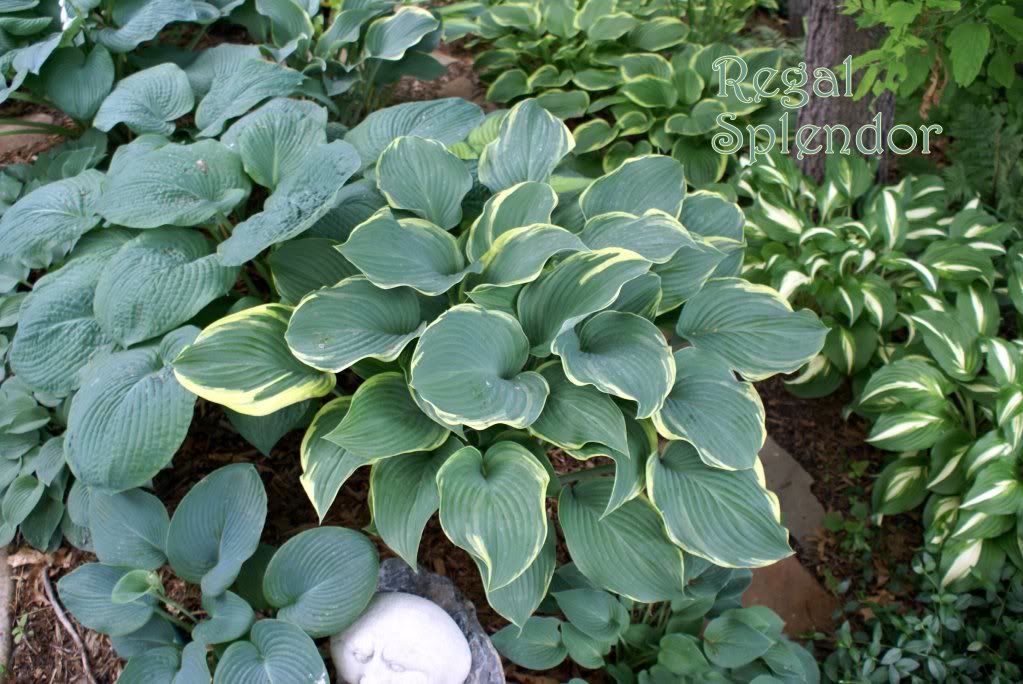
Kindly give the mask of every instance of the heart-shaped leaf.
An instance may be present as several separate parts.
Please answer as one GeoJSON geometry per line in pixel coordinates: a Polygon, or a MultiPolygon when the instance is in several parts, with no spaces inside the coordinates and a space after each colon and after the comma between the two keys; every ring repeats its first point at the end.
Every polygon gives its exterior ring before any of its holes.
{"type": "Polygon", "coordinates": [[[109,52],[98,44],[87,54],[79,48],[70,47],[57,49],[48,59],[40,72],[41,86],[47,97],[59,109],[78,121],[89,121],[94,116],[113,85],[115,78],[115,67],[109,52]]]}
{"type": "Polygon", "coordinates": [[[558,202],[558,195],[551,186],[546,183],[528,181],[511,186],[491,196],[485,203],[481,214],[472,224],[466,246],[466,253],[471,261],[479,260],[484,256],[501,234],[512,229],[537,224],[548,224],[551,220],[551,215],[558,202]]]}
{"type": "Polygon", "coordinates": [[[202,605],[209,617],[195,625],[191,634],[194,641],[209,645],[231,642],[241,638],[248,632],[255,619],[254,611],[246,601],[233,592],[227,591],[216,597],[203,597],[202,605]]]}
{"type": "Polygon", "coordinates": [[[473,186],[472,177],[464,162],[446,149],[442,143],[415,136],[404,136],[394,140],[381,154],[376,169],[378,187],[392,207],[407,210],[445,229],[450,229],[458,225],[462,218],[461,201],[473,186]]]}
{"type": "Polygon", "coordinates": [[[243,115],[262,101],[271,98],[288,96],[301,85],[303,78],[301,73],[280,65],[258,59],[250,59],[240,64],[236,69],[216,73],[209,91],[196,108],[195,119],[201,137],[211,137],[220,134],[229,119],[243,115]]]}
{"type": "Polygon", "coordinates": [[[580,196],[579,203],[584,216],[589,219],[599,215],[618,211],[639,215],[656,208],[674,217],[679,216],[685,195],[685,181],[682,164],[670,157],[655,155],[646,155],[628,159],[612,172],[594,181],[580,196]]]}
{"type": "Polygon", "coordinates": [[[194,105],[194,98],[187,76],[181,68],[172,63],[164,63],[135,73],[119,81],[114,89],[103,102],[96,114],[93,124],[98,130],[109,131],[120,122],[137,134],[153,133],[168,136],[174,132],[175,126],[172,122],[190,112],[194,105]]]}
{"type": "Polygon", "coordinates": [[[214,677],[217,684],[273,684],[281,682],[325,682],[328,678],[325,666],[313,640],[297,627],[281,620],[263,619],[254,624],[247,640],[234,642],[226,649],[217,665],[214,677]]]}
{"type": "Polygon", "coordinates": [[[498,137],[486,146],[480,156],[478,173],[480,182],[495,193],[526,181],[547,182],[555,167],[573,149],[574,141],[571,133],[562,121],[548,112],[535,100],[526,100],[514,106],[503,120],[498,137]]]}
{"type": "Polygon", "coordinates": [[[167,561],[164,553],[169,517],[164,506],[157,497],[140,489],[132,489],[121,493],[110,494],[97,490],[91,492],[89,498],[89,522],[94,551],[101,562],[111,565],[156,570],[167,561]]]}
{"type": "Polygon", "coordinates": [[[86,563],[60,579],[57,586],[61,601],[83,626],[111,636],[125,635],[139,629],[148,622],[154,612],[155,598],[146,596],[132,603],[118,604],[111,600],[113,588],[122,577],[130,572],[130,568],[118,568],[96,563],[86,563]]]}

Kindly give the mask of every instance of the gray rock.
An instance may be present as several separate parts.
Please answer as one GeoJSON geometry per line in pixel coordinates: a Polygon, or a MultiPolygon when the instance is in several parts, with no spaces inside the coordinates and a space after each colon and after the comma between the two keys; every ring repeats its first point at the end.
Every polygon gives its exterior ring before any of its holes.
{"type": "Polygon", "coordinates": [[[474,605],[460,594],[450,579],[431,572],[421,567],[416,573],[400,558],[391,558],[381,562],[378,587],[378,592],[404,592],[420,596],[437,604],[449,614],[462,631],[468,642],[472,656],[472,669],[464,684],[502,684],[506,682],[500,657],[477,617],[474,605]]]}

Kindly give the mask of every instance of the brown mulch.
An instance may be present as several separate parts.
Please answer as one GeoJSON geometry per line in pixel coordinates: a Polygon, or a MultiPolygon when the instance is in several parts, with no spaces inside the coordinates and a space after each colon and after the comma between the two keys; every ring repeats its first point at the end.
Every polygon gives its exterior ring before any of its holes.
{"type": "Polygon", "coordinates": [[[447,45],[443,45],[432,55],[443,63],[447,63],[447,70],[444,75],[434,81],[423,81],[405,76],[397,83],[391,97],[391,104],[413,101],[421,101],[452,97],[460,97],[476,103],[488,111],[497,108],[494,104],[485,101],[485,86],[480,83],[479,76],[474,70],[471,56],[463,52],[456,52],[447,45]]]}

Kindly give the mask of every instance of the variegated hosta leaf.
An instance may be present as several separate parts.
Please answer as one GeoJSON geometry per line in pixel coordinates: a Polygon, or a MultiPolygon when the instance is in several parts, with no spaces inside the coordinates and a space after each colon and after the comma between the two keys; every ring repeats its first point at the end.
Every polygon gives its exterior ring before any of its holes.
{"type": "Polygon", "coordinates": [[[966,467],[965,474],[967,478],[973,478],[986,464],[1009,457],[1013,450],[1013,446],[1002,434],[1001,430],[994,429],[984,434],[969,448],[964,459],[966,467]]]}
{"type": "Polygon", "coordinates": [[[859,321],[850,328],[837,322],[833,323],[827,335],[823,349],[824,354],[835,368],[847,376],[851,376],[855,373],[866,368],[874,356],[878,345],[878,331],[865,319],[859,321]]]}
{"type": "Polygon", "coordinates": [[[482,258],[482,271],[479,278],[470,279],[474,291],[524,284],[536,279],[549,259],[560,253],[586,251],[587,247],[576,235],[562,228],[549,224],[534,224],[518,228],[514,228],[500,234],[482,258]]]}
{"type": "Polygon", "coordinates": [[[359,159],[355,148],[342,141],[335,141],[312,148],[294,173],[285,176],[265,203],[263,210],[235,226],[230,237],[219,245],[218,254],[222,262],[229,265],[241,265],[254,258],[264,249],[272,245],[297,236],[306,231],[334,207],[345,183],[358,169],[359,159]]]}
{"type": "Polygon", "coordinates": [[[378,287],[391,288],[406,285],[428,295],[442,294],[472,273],[478,272],[483,267],[478,262],[466,267],[465,261],[454,237],[436,225],[420,219],[395,219],[388,208],[383,208],[354,229],[347,242],[336,248],[378,287]]]}
{"type": "Polygon", "coordinates": [[[891,286],[882,278],[875,274],[867,274],[860,283],[863,299],[863,305],[864,311],[874,326],[879,329],[885,329],[896,317],[896,296],[891,286]]]}
{"type": "Polygon", "coordinates": [[[956,295],[956,311],[960,318],[979,334],[986,336],[996,336],[1001,322],[1000,308],[995,294],[984,282],[976,281],[960,288],[956,295]]]}
{"type": "Polygon", "coordinates": [[[193,344],[185,348],[174,361],[175,376],[185,388],[206,399],[247,415],[264,416],[289,405],[330,393],[336,382],[336,376],[309,367],[297,360],[288,349],[285,336],[292,311],[292,307],[276,304],[267,304],[243,310],[216,321],[201,332],[193,344]]]}
{"type": "Polygon", "coordinates": [[[934,311],[922,311],[907,317],[920,333],[927,348],[938,364],[950,377],[962,381],[968,381],[974,378],[982,366],[982,358],[978,347],[977,334],[969,329],[958,317],[946,312],[934,311]]]}
{"type": "Polygon", "coordinates": [[[292,352],[303,362],[318,369],[337,373],[366,358],[391,361],[398,357],[407,344],[420,335],[427,325],[420,310],[420,299],[412,289],[401,287],[386,290],[378,288],[362,276],[353,276],[333,286],[317,290],[304,297],[292,314],[285,337],[292,352]]]}
{"type": "Polygon", "coordinates": [[[892,515],[913,509],[920,505],[927,495],[927,462],[922,456],[902,456],[885,467],[882,471],[874,485],[872,496],[872,508],[878,515],[892,515]]]}
{"type": "Polygon", "coordinates": [[[818,398],[830,395],[844,382],[845,375],[838,371],[826,355],[820,354],[811,359],[797,374],[784,379],[785,388],[795,396],[803,398],[818,398]]]}
{"type": "Polygon", "coordinates": [[[534,423],[548,396],[547,383],[538,373],[521,371],[528,360],[529,343],[517,321],[510,315],[471,304],[463,304],[451,308],[434,321],[422,334],[412,359],[410,383],[422,399],[446,422],[482,430],[497,423],[522,428],[534,423]]]}
{"type": "Polygon", "coordinates": [[[637,402],[637,418],[646,418],[660,409],[675,381],[676,364],[670,348],[659,328],[646,319],[634,314],[614,311],[604,311],[593,316],[579,326],[565,331],[553,343],[553,352],[562,358],[565,374],[574,384],[593,385],[604,393],[637,402]]]}
{"type": "Polygon", "coordinates": [[[438,448],[447,439],[449,431],[424,413],[416,404],[403,375],[395,372],[385,372],[373,376],[359,387],[351,399],[351,407],[334,430],[325,435],[325,439],[335,444],[368,463],[374,460],[416,451],[428,451],[438,448]]]}
{"type": "Polygon", "coordinates": [[[418,550],[423,531],[428,521],[438,509],[440,502],[436,479],[436,474],[449,457],[465,445],[452,435],[438,449],[403,455],[399,458],[383,459],[373,464],[370,476],[370,495],[369,500],[373,526],[385,544],[395,552],[413,568],[417,567],[418,550]]]}
{"type": "MultiPolygon", "coordinates": [[[[539,553],[527,569],[512,582],[502,587],[486,591],[487,601],[494,610],[517,626],[523,627],[547,595],[556,566],[556,531],[552,523],[548,521],[546,539],[539,553]]],[[[486,571],[482,562],[474,558],[482,577],[486,571]]]]}
{"type": "Polygon", "coordinates": [[[583,460],[591,458],[600,457],[612,459],[615,464],[615,475],[613,488],[603,515],[608,515],[626,502],[636,497],[643,491],[647,459],[657,452],[658,436],[651,422],[646,420],[641,421],[630,417],[625,417],[626,434],[628,446],[628,452],[619,452],[600,444],[590,443],[579,449],[567,451],[572,457],[583,460]]]}
{"type": "Polygon", "coordinates": [[[993,282],[995,273],[991,258],[967,245],[944,241],[931,243],[918,260],[931,270],[941,281],[968,283],[979,280],[990,286],[993,282]]]}
{"type": "Polygon", "coordinates": [[[599,478],[565,485],[559,499],[559,518],[570,555],[579,570],[596,585],[636,601],[647,603],[670,600],[678,595],[684,588],[683,553],[666,536],[664,522],[655,507],[644,497],[634,498],[605,516],[613,485],[609,479],[599,478]]]}
{"type": "Polygon", "coordinates": [[[658,458],[649,458],[647,466],[647,489],[654,505],[661,511],[669,536],[686,551],[724,567],[764,567],[790,555],[787,530],[780,524],[780,513],[773,498],[763,487],[754,470],[731,472],[708,466],[701,459],[695,447],[687,441],[672,441],[658,458]]]}
{"type": "Polygon", "coordinates": [[[222,265],[213,254],[212,244],[205,236],[192,230],[168,227],[157,231],[144,232],[119,249],[105,267],[97,285],[94,306],[96,317],[106,333],[126,347],[162,334],[187,321],[212,301],[230,290],[237,277],[237,268],[222,265]]]}
{"type": "Polygon", "coordinates": [[[1009,385],[1023,382],[1023,349],[1005,340],[997,338],[993,338],[986,341],[986,368],[1000,385],[1009,385]]]}
{"type": "Polygon", "coordinates": [[[884,188],[875,202],[874,214],[886,246],[890,250],[898,247],[904,242],[908,228],[908,222],[905,211],[902,206],[901,199],[894,188],[884,188]]]}
{"type": "Polygon", "coordinates": [[[220,134],[229,119],[243,115],[263,100],[279,97],[286,97],[299,88],[304,77],[301,73],[278,64],[257,59],[251,59],[243,62],[234,69],[221,71],[215,75],[209,91],[199,104],[195,113],[195,122],[201,137],[212,137],[220,134]]]}
{"type": "Polygon", "coordinates": [[[822,349],[827,329],[810,310],[794,311],[776,291],[738,279],[723,278],[710,280],[684,307],[676,328],[678,334],[697,347],[721,356],[732,368],[751,380],[762,380],[774,374],[795,371],[822,349]]]}
{"type": "Polygon", "coordinates": [[[988,464],[978,471],[973,482],[963,497],[961,508],[965,510],[974,510],[991,515],[1001,515],[1016,514],[1023,502],[1023,488],[1016,465],[1009,460],[999,460],[988,464]]]}
{"type": "Polygon", "coordinates": [[[695,249],[697,244],[678,220],[660,210],[652,209],[639,216],[619,211],[594,216],[588,219],[579,237],[589,248],[595,250],[610,247],[616,247],[631,250],[655,264],[665,264],[681,249],[695,249]]]}
{"type": "Polygon", "coordinates": [[[764,408],[752,383],[738,381],[722,359],[693,346],[675,352],[676,378],[662,407],[652,416],[660,434],[671,439],[684,440],[691,444],[706,465],[727,470],[745,470],[754,467],[760,449],[766,437],[764,408]]]}
{"type": "Polygon", "coordinates": [[[558,195],[551,186],[546,183],[527,181],[510,186],[491,196],[485,203],[481,214],[472,224],[465,248],[468,258],[472,261],[479,260],[489,251],[496,240],[506,231],[535,224],[548,224],[551,220],[551,215],[558,202],[558,195]]]}
{"type": "Polygon", "coordinates": [[[300,481],[321,522],[324,518],[343,484],[357,469],[373,460],[358,457],[324,437],[334,431],[350,409],[352,397],[340,397],[332,400],[321,407],[307,429],[300,446],[300,460],[302,471],[300,481]]]}
{"type": "Polygon", "coordinates": [[[932,399],[941,399],[953,391],[954,385],[942,372],[929,362],[920,358],[907,358],[897,360],[887,364],[873,374],[860,393],[859,406],[868,411],[884,411],[900,403],[906,406],[913,406],[932,399]]]}
{"type": "Polygon", "coordinates": [[[554,340],[562,333],[589,315],[605,308],[616,299],[624,284],[648,271],[651,263],[634,252],[616,247],[572,254],[550,271],[524,287],[519,296],[517,306],[519,318],[532,346],[532,354],[549,355],[554,340]]]}
{"type": "Polygon", "coordinates": [[[715,272],[725,263],[730,256],[707,239],[692,235],[692,245],[683,246],[666,263],[654,264],[651,268],[651,272],[659,277],[662,296],[657,310],[658,314],[666,313],[678,307],[698,292],[715,272]]]}
{"type": "Polygon", "coordinates": [[[378,187],[392,208],[407,210],[434,224],[449,230],[458,225],[462,216],[461,202],[473,185],[472,177],[465,163],[446,149],[442,143],[414,136],[404,136],[394,140],[381,154],[376,169],[378,187]]]}
{"type": "Polygon", "coordinates": [[[925,449],[934,445],[952,425],[941,404],[931,404],[915,409],[887,410],[872,426],[867,441],[878,448],[893,451],[915,451],[925,449]]]}
{"type": "Polygon", "coordinates": [[[448,458],[437,474],[440,502],[440,518],[443,529],[451,541],[471,554],[483,567],[482,580],[490,592],[507,586],[526,571],[541,551],[547,537],[547,518],[545,506],[545,494],[549,478],[548,473],[525,447],[513,442],[503,441],[494,444],[483,454],[473,447],[465,447],[448,458]]]}
{"type": "Polygon", "coordinates": [[[671,157],[656,155],[646,155],[629,159],[612,172],[594,181],[581,195],[579,201],[582,212],[587,219],[611,212],[626,212],[636,215],[641,215],[652,209],[657,209],[677,218],[680,214],[685,194],[685,180],[682,165],[671,157]]]}
{"type": "Polygon", "coordinates": [[[621,453],[627,453],[629,449],[623,412],[611,398],[593,386],[575,384],[567,377],[561,363],[557,361],[550,361],[537,369],[549,388],[549,393],[540,415],[529,427],[530,433],[544,440],[567,450],[580,450],[592,443],[599,444],[621,453]]]}
{"type": "Polygon", "coordinates": [[[798,240],[806,228],[806,220],[794,209],[773,196],[758,193],[753,213],[757,225],[770,239],[783,244],[790,244],[798,240]]]}
{"type": "Polygon", "coordinates": [[[496,193],[526,181],[547,182],[556,165],[573,149],[574,140],[569,130],[562,121],[548,112],[535,100],[526,100],[514,106],[503,120],[498,137],[486,146],[480,156],[478,172],[480,182],[496,193]]]}
{"type": "Polygon", "coordinates": [[[194,105],[194,97],[186,74],[178,65],[168,62],[142,70],[118,81],[116,86],[103,102],[96,114],[93,124],[98,130],[109,131],[119,123],[123,123],[136,134],[153,133],[169,136],[176,130],[173,121],[190,113],[194,105]]]}
{"type": "Polygon", "coordinates": [[[428,10],[413,6],[401,6],[391,15],[374,20],[369,26],[364,39],[363,57],[385,60],[400,60],[405,54],[406,50],[417,44],[425,36],[439,27],[439,22],[428,10]]]}

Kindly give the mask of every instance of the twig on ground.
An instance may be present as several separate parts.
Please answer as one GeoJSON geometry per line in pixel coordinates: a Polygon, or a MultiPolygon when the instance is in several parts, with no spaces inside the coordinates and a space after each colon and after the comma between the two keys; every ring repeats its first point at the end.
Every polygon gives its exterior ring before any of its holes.
{"type": "Polygon", "coordinates": [[[85,678],[91,684],[96,684],[88,660],[88,654],[85,646],[77,632],[67,617],[54,593],[48,574],[49,566],[42,568],[42,581],[46,596],[55,614],[63,628],[67,631],[79,651],[85,678]]]}

